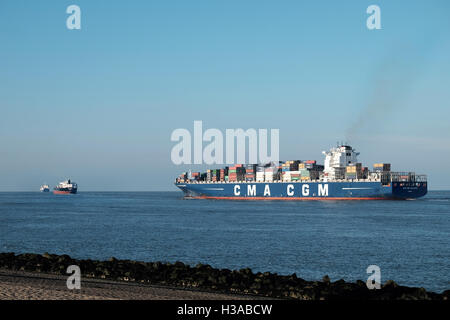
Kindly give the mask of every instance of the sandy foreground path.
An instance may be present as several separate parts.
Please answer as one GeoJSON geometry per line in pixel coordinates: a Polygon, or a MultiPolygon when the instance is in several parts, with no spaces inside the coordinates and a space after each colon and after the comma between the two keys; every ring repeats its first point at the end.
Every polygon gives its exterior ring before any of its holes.
{"type": "Polygon", "coordinates": [[[112,281],[92,279],[81,279],[81,290],[69,290],[66,285],[67,277],[58,275],[0,270],[0,300],[114,300],[118,299],[137,300],[192,300],[203,299],[208,300],[212,299],[225,300],[240,300],[261,299],[261,297],[226,294],[166,287],[145,285],[112,281]]]}

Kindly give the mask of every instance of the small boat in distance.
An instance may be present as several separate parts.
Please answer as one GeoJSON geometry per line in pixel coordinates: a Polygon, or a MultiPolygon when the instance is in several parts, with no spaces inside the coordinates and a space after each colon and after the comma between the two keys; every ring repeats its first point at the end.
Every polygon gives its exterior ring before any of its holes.
{"type": "Polygon", "coordinates": [[[48,192],[50,191],[50,187],[46,184],[45,184],[41,186],[40,189],[41,192],[48,192]]]}
{"type": "Polygon", "coordinates": [[[56,194],[76,194],[77,192],[77,184],[69,179],[67,181],[61,182],[55,187],[54,186],[53,193],[56,194]]]}

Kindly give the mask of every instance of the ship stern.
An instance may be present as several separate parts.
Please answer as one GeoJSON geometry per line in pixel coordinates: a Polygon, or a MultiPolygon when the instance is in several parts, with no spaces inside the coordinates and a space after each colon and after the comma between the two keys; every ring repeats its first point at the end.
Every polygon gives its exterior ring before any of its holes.
{"type": "Polygon", "coordinates": [[[428,191],[427,186],[427,182],[392,182],[392,194],[394,198],[401,199],[414,199],[422,197],[426,195],[428,191]]]}

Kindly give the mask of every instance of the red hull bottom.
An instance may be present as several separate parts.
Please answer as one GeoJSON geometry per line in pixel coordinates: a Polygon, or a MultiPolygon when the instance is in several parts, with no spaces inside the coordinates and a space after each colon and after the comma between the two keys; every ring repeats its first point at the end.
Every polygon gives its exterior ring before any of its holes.
{"type": "Polygon", "coordinates": [[[54,190],[53,193],[56,194],[76,194],[76,192],[64,191],[58,191],[54,190]]]}

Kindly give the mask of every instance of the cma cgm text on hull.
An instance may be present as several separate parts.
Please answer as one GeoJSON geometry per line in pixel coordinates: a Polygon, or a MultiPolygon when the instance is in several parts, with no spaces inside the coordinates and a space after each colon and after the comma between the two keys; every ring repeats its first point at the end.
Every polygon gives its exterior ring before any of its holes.
{"type": "Polygon", "coordinates": [[[392,172],[389,163],[375,163],[372,171],[357,162],[358,153],[350,146],[342,145],[323,153],[326,159],[324,165],[318,165],[315,160],[293,160],[262,165],[251,164],[230,166],[220,169],[208,170],[204,173],[196,172],[183,173],[175,180],[175,185],[183,191],[186,198],[220,199],[239,200],[382,200],[393,199],[410,199],[422,197],[427,194],[427,179],[425,175],[417,175],[412,172],[392,172]]]}

